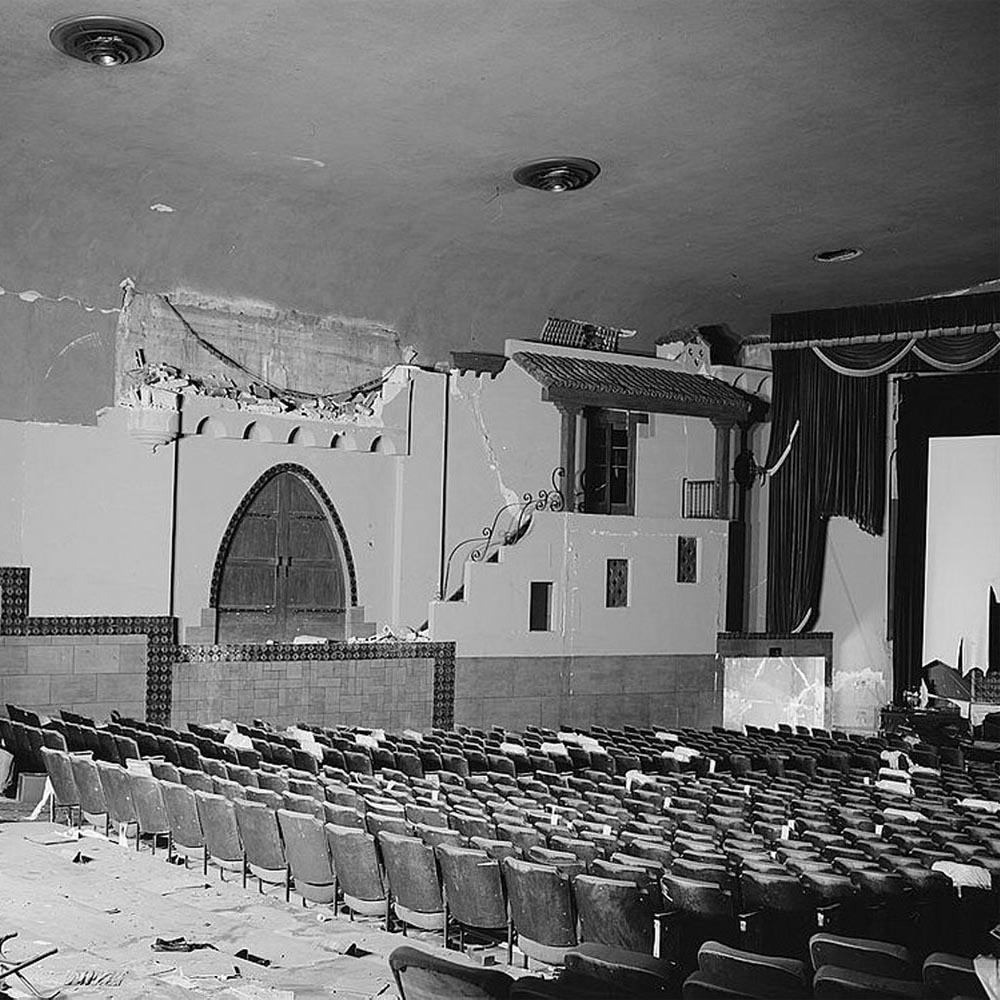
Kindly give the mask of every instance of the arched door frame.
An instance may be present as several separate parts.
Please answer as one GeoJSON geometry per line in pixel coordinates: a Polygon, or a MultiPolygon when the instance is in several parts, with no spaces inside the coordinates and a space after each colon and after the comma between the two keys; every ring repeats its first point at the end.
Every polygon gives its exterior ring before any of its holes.
{"type": "Polygon", "coordinates": [[[209,607],[217,609],[223,569],[234,535],[247,509],[262,489],[274,478],[284,473],[292,473],[305,483],[329,518],[334,530],[334,536],[338,541],[343,564],[346,568],[350,607],[357,607],[357,587],[355,567],[350,545],[341,520],[328,494],[313,473],[303,466],[293,463],[281,463],[265,471],[248,490],[232,515],[220,543],[213,569],[210,588],[209,607]]]}

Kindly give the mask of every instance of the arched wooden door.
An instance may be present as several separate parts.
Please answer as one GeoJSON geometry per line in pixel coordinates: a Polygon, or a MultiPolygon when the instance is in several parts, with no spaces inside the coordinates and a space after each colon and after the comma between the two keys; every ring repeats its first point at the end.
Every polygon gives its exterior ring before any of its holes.
{"type": "Polygon", "coordinates": [[[343,639],[346,602],[343,562],[330,519],[306,482],[293,472],[282,472],[265,482],[246,508],[231,537],[220,575],[217,604],[217,641],[221,643],[251,643],[269,640],[288,641],[304,634],[343,639]]]}

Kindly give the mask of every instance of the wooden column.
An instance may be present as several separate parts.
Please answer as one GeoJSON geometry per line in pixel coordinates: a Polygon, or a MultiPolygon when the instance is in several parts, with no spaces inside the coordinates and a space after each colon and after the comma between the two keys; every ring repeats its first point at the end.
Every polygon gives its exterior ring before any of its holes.
{"type": "Polygon", "coordinates": [[[724,421],[712,419],[712,423],[716,430],[715,461],[715,517],[724,520],[728,520],[730,515],[730,468],[731,464],[730,449],[731,430],[735,424],[731,421],[724,421]]]}
{"type": "Polygon", "coordinates": [[[561,417],[560,453],[559,464],[564,471],[562,486],[565,510],[571,512],[575,510],[576,461],[577,453],[577,426],[581,410],[581,406],[557,401],[556,405],[561,417]]]}

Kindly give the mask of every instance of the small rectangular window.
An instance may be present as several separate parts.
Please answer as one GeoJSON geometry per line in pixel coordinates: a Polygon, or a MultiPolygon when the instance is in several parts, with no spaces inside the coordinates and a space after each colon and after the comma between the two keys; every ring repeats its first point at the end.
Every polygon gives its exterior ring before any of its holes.
{"type": "Polygon", "coordinates": [[[698,537],[679,536],[677,551],[677,583],[698,583],[698,537]]]}
{"type": "Polygon", "coordinates": [[[628,607],[628,586],[629,560],[620,558],[607,559],[606,566],[606,608],[613,608],[628,607]]]}
{"type": "Polygon", "coordinates": [[[551,627],[551,606],[552,582],[531,581],[530,589],[529,631],[549,631],[551,627]]]}

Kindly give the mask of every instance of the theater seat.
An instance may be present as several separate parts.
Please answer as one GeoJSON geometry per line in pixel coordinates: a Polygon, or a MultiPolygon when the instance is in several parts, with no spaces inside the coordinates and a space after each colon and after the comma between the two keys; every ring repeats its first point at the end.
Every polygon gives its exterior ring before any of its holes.
{"type": "Polygon", "coordinates": [[[813,979],[813,995],[816,1000],[844,1000],[844,998],[863,998],[863,1000],[889,1000],[889,998],[902,998],[902,1000],[916,1000],[925,996],[923,983],[885,977],[824,964],[818,969],[813,979]]]}
{"type": "Polygon", "coordinates": [[[563,957],[565,982],[579,981],[581,986],[580,995],[587,995],[584,990],[603,986],[608,997],[653,997],[673,993],[674,973],[671,964],[643,953],[609,947],[595,943],[583,943],[567,951],[563,957]]]}
{"type": "Polygon", "coordinates": [[[801,961],[739,950],[717,942],[709,941],[702,945],[698,953],[699,985],[722,987],[742,996],[776,998],[800,998],[808,995],[810,987],[807,966],[801,961]]]}
{"type": "Polygon", "coordinates": [[[923,982],[931,996],[941,998],[962,997],[987,999],[988,994],[975,972],[973,960],[962,956],[938,952],[928,956],[923,965],[923,982]]]}
{"type": "Polygon", "coordinates": [[[508,997],[513,980],[506,973],[431,954],[406,945],[395,948],[389,955],[389,964],[402,1000],[504,1000],[508,997]]]}
{"type": "Polygon", "coordinates": [[[827,933],[818,933],[811,937],[809,943],[810,958],[815,969],[825,966],[844,968],[876,976],[898,979],[915,980],[919,978],[919,971],[909,950],[902,946],[882,941],[849,937],[827,933]]]}

